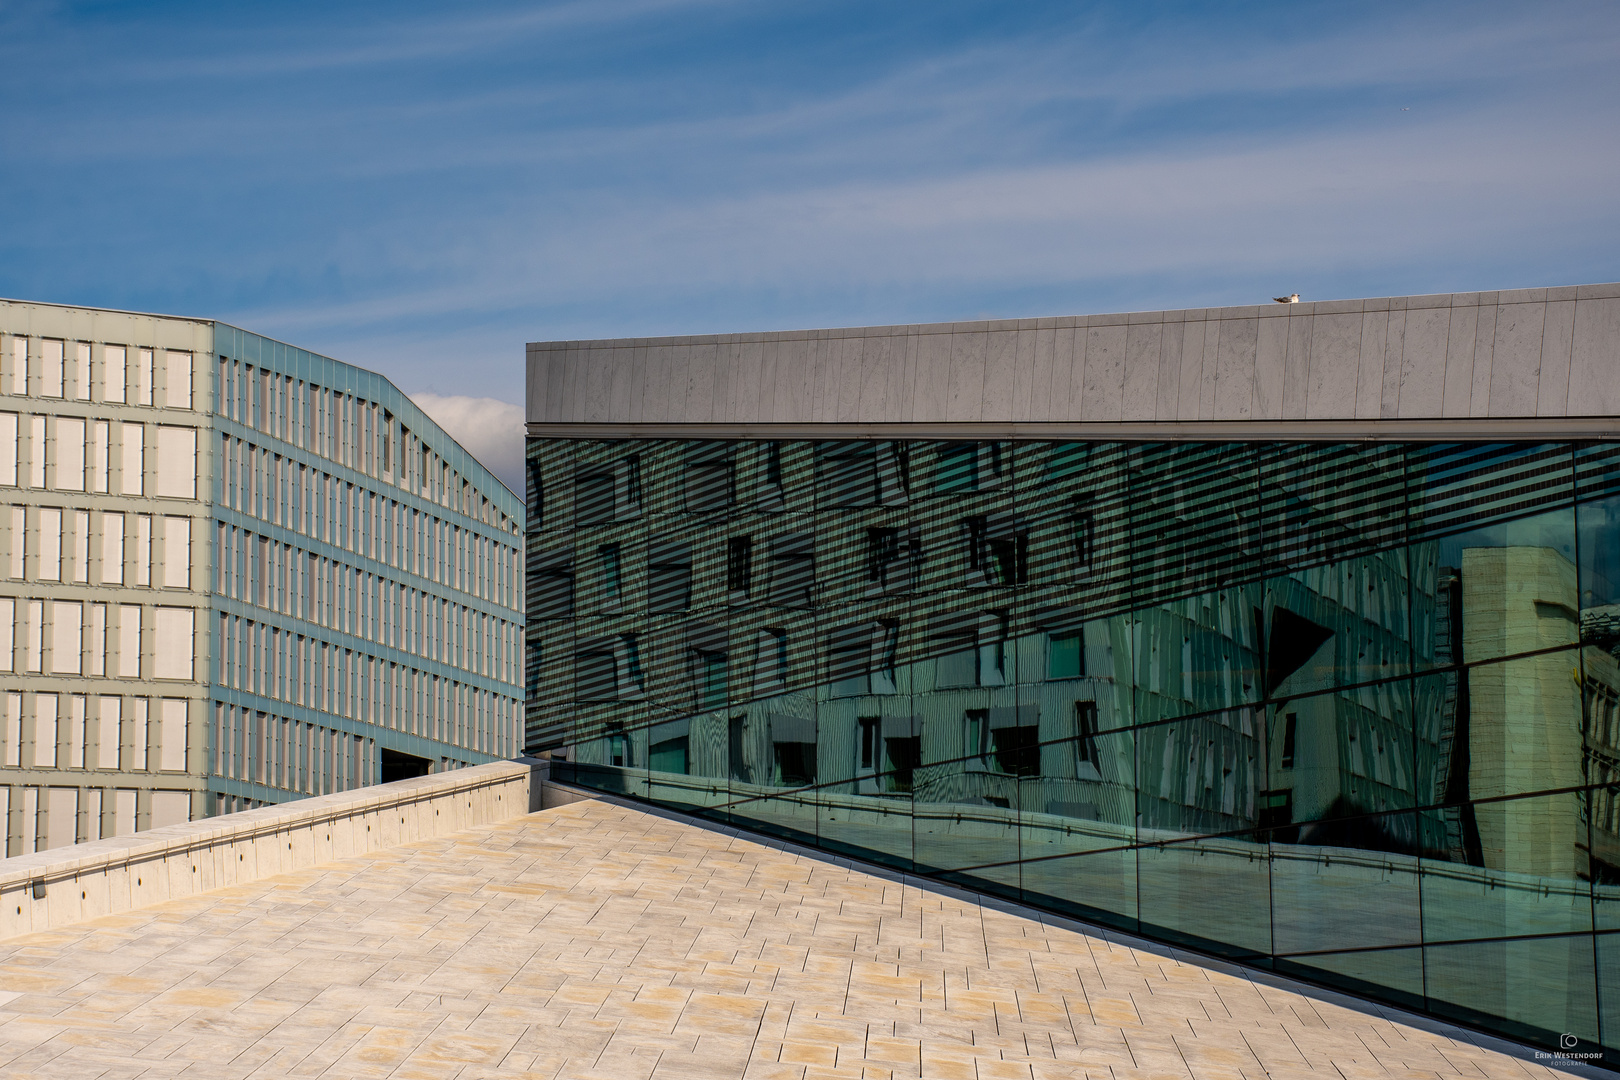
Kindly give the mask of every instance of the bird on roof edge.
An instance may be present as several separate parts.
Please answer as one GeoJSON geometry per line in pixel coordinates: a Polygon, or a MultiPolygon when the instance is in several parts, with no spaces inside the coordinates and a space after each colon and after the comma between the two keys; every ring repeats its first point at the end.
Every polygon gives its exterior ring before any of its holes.
{"type": "Polygon", "coordinates": [[[1277,297],[1273,298],[1275,302],[1285,304],[1300,303],[1300,294],[1296,292],[1287,296],[1277,297]]]}

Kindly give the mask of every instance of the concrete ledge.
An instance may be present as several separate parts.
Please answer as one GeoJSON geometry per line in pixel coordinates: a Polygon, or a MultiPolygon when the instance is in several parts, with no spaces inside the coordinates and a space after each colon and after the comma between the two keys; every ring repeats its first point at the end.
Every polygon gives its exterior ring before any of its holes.
{"type": "Polygon", "coordinates": [[[389,783],[0,860],[0,939],[46,930],[484,824],[520,816],[538,809],[548,762],[522,758],[389,783]]]}

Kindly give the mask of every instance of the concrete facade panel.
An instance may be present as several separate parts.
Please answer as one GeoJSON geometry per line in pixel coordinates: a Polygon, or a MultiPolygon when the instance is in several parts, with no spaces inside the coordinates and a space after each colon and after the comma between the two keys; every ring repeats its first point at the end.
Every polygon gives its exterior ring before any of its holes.
{"type": "Polygon", "coordinates": [[[1540,371],[1538,384],[1536,416],[1566,416],[1569,405],[1569,380],[1575,303],[1570,300],[1547,303],[1544,321],[1540,371]]]}
{"type": "Polygon", "coordinates": [[[1546,309],[1545,303],[1517,303],[1498,307],[1492,356],[1489,414],[1493,416],[1523,416],[1536,414],[1540,378],[1541,352],[1546,309]]]}
{"type": "Polygon", "coordinates": [[[1388,311],[1369,311],[1363,313],[1355,413],[1358,418],[1378,418],[1381,412],[1383,392],[1383,366],[1387,347],[1388,311]]]}
{"type": "Polygon", "coordinates": [[[1601,358],[1612,330],[1606,305],[1620,298],[1620,286],[1600,285],[1504,293],[1445,294],[1256,307],[699,337],[535,344],[528,349],[527,419],[533,424],[1077,423],[1242,421],[1246,419],[1387,420],[1548,417],[1606,408],[1614,395],[1601,358]]]}
{"type": "Polygon", "coordinates": [[[1288,349],[1288,332],[1290,319],[1278,317],[1258,319],[1257,323],[1254,386],[1253,416],[1268,419],[1280,419],[1283,415],[1284,382],[1288,349]]]}
{"type": "Polygon", "coordinates": [[[1357,312],[1316,317],[1310,353],[1310,375],[1307,393],[1306,416],[1310,419],[1347,418],[1355,416],[1362,316],[1357,312]]]}
{"type": "Polygon", "coordinates": [[[1220,330],[1216,356],[1216,380],[1213,416],[1247,419],[1254,415],[1257,350],[1259,319],[1235,319],[1218,322],[1220,330]]]}
{"type": "Polygon", "coordinates": [[[1571,415],[1610,415],[1620,410],[1620,298],[1610,296],[1578,301],[1575,306],[1568,395],[1571,415]]]}
{"type": "Polygon", "coordinates": [[[1079,415],[1082,420],[1107,420],[1124,416],[1124,386],[1126,374],[1127,329],[1125,325],[1088,327],[1086,333],[1084,389],[1079,415]]]}
{"type": "Polygon", "coordinates": [[[1158,323],[1130,324],[1126,333],[1121,412],[1122,418],[1146,421],[1156,419],[1160,361],[1162,349],[1163,325],[1158,323]]]}
{"type": "Polygon", "coordinates": [[[1404,370],[1404,340],[1406,320],[1405,309],[1390,310],[1385,341],[1382,382],[1380,397],[1379,417],[1385,419],[1392,419],[1399,416],[1399,396],[1401,380],[1404,370]]]}

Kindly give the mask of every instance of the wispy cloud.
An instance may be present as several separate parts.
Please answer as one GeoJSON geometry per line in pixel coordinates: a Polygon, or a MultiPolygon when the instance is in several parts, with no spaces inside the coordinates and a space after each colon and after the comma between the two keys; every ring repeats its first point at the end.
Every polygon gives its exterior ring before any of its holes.
{"type": "Polygon", "coordinates": [[[523,490],[524,417],[522,408],[514,404],[490,398],[417,392],[411,395],[412,400],[450,435],[511,489],[521,494],[523,490]]]}
{"type": "Polygon", "coordinates": [[[199,20],[161,6],[129,18],[31,5],[0,49],[0,135],[16,168],[0,170],[0,201],[26,210],[0,238],[0,293],[209,313],[386,369],[410,388],[517,400],[523,340],[1233,302],[1296,286],[1317,296],[1492,287],[1620,276],[1613,254],[1620,216],[1610,197],[1620,119],[1620,8],[1590,2],[1532,9],[1484,2],[1460,20],[1450,4],[1162,6],[944,0],[926,12],[828,3],[753,5],[727,0],[572,1],[556,4],[217,11],[199,20]]]}

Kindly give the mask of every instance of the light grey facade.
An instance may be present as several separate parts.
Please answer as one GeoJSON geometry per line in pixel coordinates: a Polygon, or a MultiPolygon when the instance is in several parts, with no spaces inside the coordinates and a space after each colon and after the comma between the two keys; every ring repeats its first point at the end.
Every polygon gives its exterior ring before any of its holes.
{"type": "Polygon", "coordinates": [[[435,771],[511,756],[519,741],[517,666],[520,523],[517,499],[383,377],[213,321],[0,301],[0,812],[8,856],[376,782],[399,771],[435,771]]]}
{"type": "Polygon", "coordinates": [[[1332,437],[1376,432],[1399,420],[1402,432],[1492,431],[1491,419],[1544,420],[1548,432],[1614,432],[1620,404],[1612,345],[1620,335],[1620,283],[1574,287],[1122,314],[764,333],[530,344],[527,413],[531,433],[607,434],[631,424],[648,437],[677,426],[685,433],[744,434],[770,424],[781,435],[812,427],[819,435],[912,433],[947,424],[959,436],[993,432],[1045,438],[1083,430],[1097,437],[1332,437]]]}

